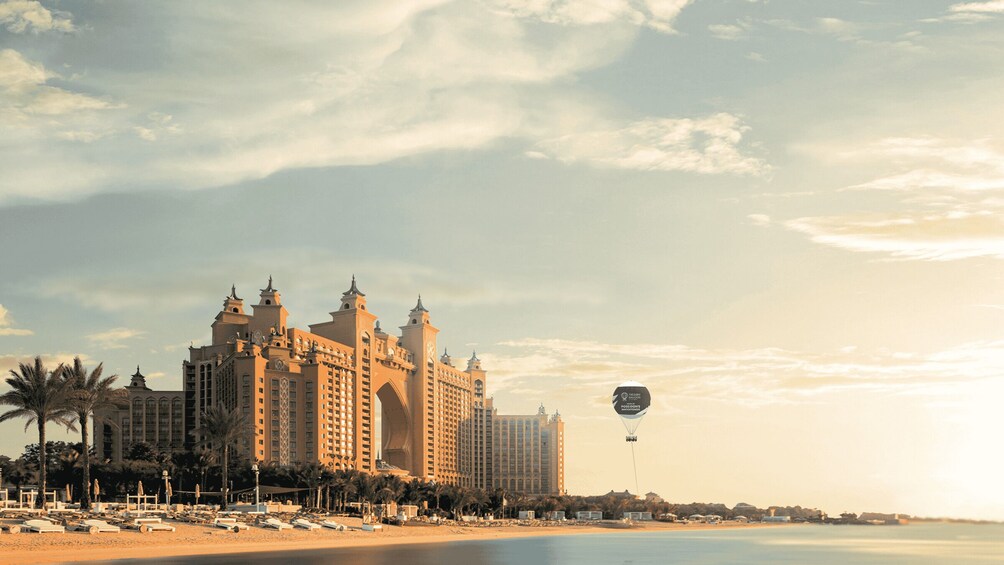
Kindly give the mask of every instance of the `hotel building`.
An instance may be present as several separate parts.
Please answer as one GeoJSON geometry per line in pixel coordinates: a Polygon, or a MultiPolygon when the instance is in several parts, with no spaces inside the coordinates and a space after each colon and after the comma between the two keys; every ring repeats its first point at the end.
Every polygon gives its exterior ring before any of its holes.
{"type": "Polygon", "coordinates": [[[249,312],[233,287],[213,321],[211,344],[190,348],[188,360],[183,363],[183,391],[156,393],[135,379],[128,388],[132,404],[128,410],[102,411],[96,422],[118,422],[122,429],[102,423],[98,457],[119,460],[132,442],[143,441],[175,450],[193,448],[202,413],[214,404],[243,411],[251,426],[237,448],[254,461],[284,465],[318,462],[335,469],[354,469],[370,472],[399,469],[416,478],[466,486],[526,485],[542,492],[563,492],[561,423],[555,414],[557,428],[535,417],[528,428],[509,423],[514,417],[497,415],[487,394],[487,375],[475,353],[460,370],[446,353],[437,356],[437,333],[420,297],[396,336],[383,330],[354,279],[328,320],[309,325],[307,329],[287,327],[288,313],[271,279],[249,312]],[[375,445],[378,401],[381,445],[375,445]],[[492,433],[496,422],[504,422],[503,433],[492,433]],[[532,467],[546,462],[548,472],[532,467]],[[527,450],[509,457],[512,449],[527,450]],[[527,473],[526,478],[515,479],[517,473],[527,473]]]}

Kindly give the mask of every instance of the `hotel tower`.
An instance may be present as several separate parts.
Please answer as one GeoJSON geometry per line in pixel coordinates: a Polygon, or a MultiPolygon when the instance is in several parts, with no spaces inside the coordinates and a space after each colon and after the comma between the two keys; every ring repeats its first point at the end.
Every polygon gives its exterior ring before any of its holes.
{"type": "Polygon", "coordinates": [[[254,461],[287,465],[317,462],[334,469],[355,469],[371,473],[390,472],[451,484],[484,488],[500,487],[530,494],[558,494],[564,491],[563,426],[559,415],[526,417],[499,416],[486,395],[487,375],[475,353],[460,369],[445,352],[438,356],[437,329],[420,297],[396,335],[384,331],[354,279],[328,320],[301,329],[287,326],[288,313],[271,279],[249,311],[233,287],[212,324],[212,343],[190,348],[189,359],[183,363],[183,391],[151,392],[138,369],[129,386],[130,407],[96,414],[95,446],[99,459],[121,460],[133,443],[144,442],[161,451],[192,450],[203,410],[217,404],[244,412],[251,426],[237,448],[254,461]],[[381,445],[375,445],[378,402],[381,445]],[[494,434],[495,423],[505,427],[494,434]]]}

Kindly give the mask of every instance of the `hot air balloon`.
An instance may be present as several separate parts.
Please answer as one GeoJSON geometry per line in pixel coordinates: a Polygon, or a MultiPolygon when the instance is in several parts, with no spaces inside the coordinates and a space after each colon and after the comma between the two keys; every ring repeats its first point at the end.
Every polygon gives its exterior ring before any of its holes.
{"type": "Polygon", "coordinates": [[[626,437],[626,442],[637,442],[637,437],[635,433],[643,418],[647,412],[651,403],[651,395],[647,388],[639,382],[629,381],[618,386],[613,393],[612,401],[615,412],[620,415],[623,423],[628,433],[626,437]]]}

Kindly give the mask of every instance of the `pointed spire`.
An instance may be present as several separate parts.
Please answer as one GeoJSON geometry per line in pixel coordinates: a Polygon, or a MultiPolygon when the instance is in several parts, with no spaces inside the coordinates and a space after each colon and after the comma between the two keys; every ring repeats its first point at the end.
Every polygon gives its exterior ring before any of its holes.
{"type": "Polygon", "coordinates": [[[428,312],[428,311],[424,306],[422,302],[421,295],[419,293],[418,297],[418,300],[416,305],[412,310],[412,312],[428,312]]]}
{"type": "Polygon", "coordinates": [[[275,290],[273,287],[273,280],[271,275],[269,275],[268,283],[267,288],[263,289],[261,289],[261,292],[275,292],[275,290]]]}
{"type": "Polygon", "coordinates": [[[473,350],[472,353],[472,357],[471,355],[470,361],[480,361],[476,354],[476,350],[473,350]]]}
{"type": "Polygon", "coordinates": [[[136,373],[131,376],[137,377],[141,377],[143,376],[140,371],[140,366],[138,365],[137,364],[136,373]]]}
{"type": "Polygon", "coordinates": [[[362,296],[366,295],[357,289],[356,279],[353,273],[352,277],[351,285],[349,290],[343,293],[343,296],[355,295],[362,296]]]}
{"type": "Polygon", "coordinates": [[[232,284],[231,294],[227,297],[230,299],[237,300],[243,300],[237,296],[236,293],[235,284],[232,284]]]}

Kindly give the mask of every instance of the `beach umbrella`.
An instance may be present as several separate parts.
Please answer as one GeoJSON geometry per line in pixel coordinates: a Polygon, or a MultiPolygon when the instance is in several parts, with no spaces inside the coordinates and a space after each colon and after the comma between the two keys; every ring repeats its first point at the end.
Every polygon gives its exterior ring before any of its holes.
{"type": "Polygon", "coordinates": [[[196,504],[197,506],[201,493],[201,489],[199,484],[197,483],[195,487],[195,492],[194,497],[195,495],[196,504]]]}
{"type": "Polygon", "coordinates": [[[72,502],[72,495],[71,488],[70,484],[66,484],[65,487],[65,493],[67,502],[72,502]]]}
{"type": "Polygon", "coordinates": [[[173,490],[172,486],[170,482],[168,482],[167,487],[167,495],[168,497],[172,497],[173,495],[173,490]]]}
{"type": "Polygon", "coordinates": [[[640,383],[633,381],[628,381],[617,387],[613,394],[612,401],[615,412],[620,416],[628,434],[625,441],[636,442],[637,438],[635,432],[649,409],[651,402],[651,395],[647,388],[640,383]]]}
{"type": "Polygon", "coordinates": [[[144,496],[144,489],[142,481],[138,481],[138,487],[137,496],[141,497],[144,496]]]}
{"type": "Polygon", "coordinates": [[[97,500],[100,494],[100,489],[98,479],[95,478],[93,482],[93,493],[92,493],[95,500],[97,500]]]}

